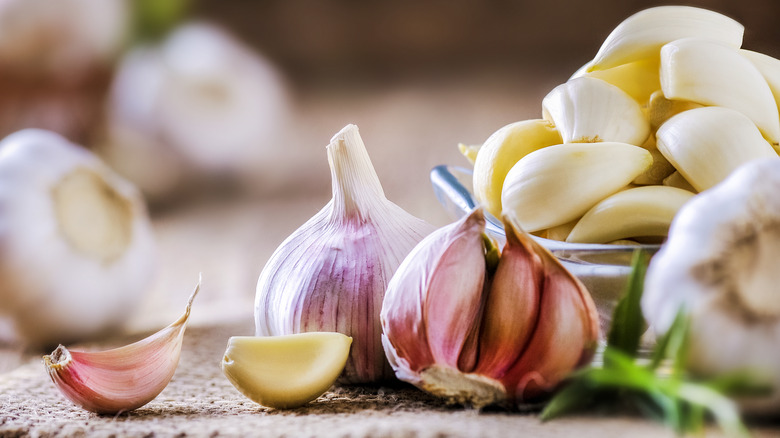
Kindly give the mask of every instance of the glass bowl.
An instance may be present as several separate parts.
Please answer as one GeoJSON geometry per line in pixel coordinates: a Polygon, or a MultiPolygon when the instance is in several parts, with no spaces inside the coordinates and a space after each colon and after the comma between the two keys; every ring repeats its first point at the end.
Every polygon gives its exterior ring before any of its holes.
{"type": "MultiPolygon", "coordinates": [[[[619,245],[569,243],[532,236],[539,243],[552,252],[565,267],[582,281],[591,294],[599,313],[602,336],[607,333],[615,305],[624,292],[631,269],[631,261],[634,250],[641,249],[651,256],[657,252],[661,245],[655,244],[619,245]]],[[[470,189],[472,185],[472,170],[465,168],[445,165],[441,165],[432,169],[430,176],[436,197],[449,214],[457,219],[469,212],[478,205],[470,189]]],[[[505,242],[505,234],[501,222],[486,212],[486,232],[501,243],[505,242]]]]}

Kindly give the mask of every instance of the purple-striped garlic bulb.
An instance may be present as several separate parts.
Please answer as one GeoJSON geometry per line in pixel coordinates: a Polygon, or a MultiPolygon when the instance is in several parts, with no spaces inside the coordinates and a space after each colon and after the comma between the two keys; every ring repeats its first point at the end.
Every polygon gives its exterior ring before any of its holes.
{"type": "Polygon", "coordinates": [[[387,284],[398,266],[415,245],[434,229],[432,225],[411,215],[387,199],[355,125],[348,125],[333,137],[327,149],[332,178],[333,198],[327,205],[286,239],[272,255],[259,277],[255,304],[256,336],[273,336],[320,331],[339,332],[353,338],[352,350],[341,379],[342,383],[363,383],[392,379],[393,373],[383,351],[379,316],[387,284]]]}

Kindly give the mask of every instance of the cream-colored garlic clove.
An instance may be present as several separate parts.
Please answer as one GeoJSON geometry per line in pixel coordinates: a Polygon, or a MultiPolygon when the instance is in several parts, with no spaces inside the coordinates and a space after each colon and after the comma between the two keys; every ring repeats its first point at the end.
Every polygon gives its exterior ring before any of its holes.
{"type": "Polygon", "coordinates": [[[230,338],[221,364],[223,372],[231,383],[243,394],[250,399],[264,406],[282,409],[298,407],[315,399],[327,391],[343,371],[349,355],[352,338],[339,333],[327,332],[311,332],[282,336],[260,337],[239,336],[230,338]]]}
{"type": "Polygon", "coordinates": [[[713,186],[727,177],[731,172],[742,164],[757,158],[777,157],[777,153],[763,137],[752,121],[748,117],[733,109],[718,107],[704,107],[686,111],[674,116],[661,126],[656,133],[658,149],[664,156],[698,192],[713,186]]]}
{"type": "Polygon", "coordinates": [[[605,40],[588,69],[589,71],[602,70],[639,60],[658,56],[658,51],[664,44],[687,37],[697,37],[717,41],[736,49],[741,46],[745,27],[727,16],[705,9],[687,6],[660,6],[643,10],[631,16],[619,24],[605,40]]]}
{"type": "Polygon", "coordinates": [[[480,154],[474,164],[473,181],[474,194],[477,200],[485,209],[496,217],[500,217],[502,211],[501,192],[507,174],[513,165],[523,157],[536,150],[549,146],[562,143],[561,135],[550,121],[538,119],[532,119],[512,123],[501,128],[492,134],[485,142],[480,154]]]}
{"type": "Polygon", "coordinates": [[[341,381],[348,383],[362,383],[393,379],[393,374],[382,349],[379,315],[387,283],[403,259],[421,239],[435,228],[431,225],[411,215],[387,199],[356,126],[348,125],[334,136],[327,148],[328,159],[331,168],[333,199],[319,212],[286,239],[272,255],[259,276],[255,305],[256,336],[275,336],[316,331],[340,332],[353,338],[353,346],[341,381]]]}
{"type": "Polygon", "coordinates": [[[600,79],[585,76],[571,80],[553,89],[543,100],[543,118],[552,122],[559,131],[564,143],[613,142],[619,142],[640,145],[644,142],[650,133],[649,124],[639,104],[625,92],[619,88],[600,79]]]}
{"type": "Polygon", "coordinates": [[[638,185],[661,185],[664,179],[673,173],[675,169],[657,148],[655,135],[650,135],[642,147],[650,152],[653,162],[651,166],[641,174],[634,179],[631,183],[638,185]]]}
{"type": "Polygon", "coordinates": [[[472,145],[468,145],[463,143],[459,143],[458,148],[461,154],[473,165],[476,161],[479,152],[482,147],[482,144],[472,145]]]}
{"type": "Polygon", "coordinates": [[[665,237],[672,221],[678,210],[695,194],[678,188],[655,185],[633,188],[619,192],[601,201],[588,211],[576,224],[566,238],[566,242],[595,243],[606,243],[617,240],[652,236],[665,237]]]}
{"type": "Polygon", "coordinates": [[[193,301],[200,288],[200,280],[188,301],[185,312],[179,319],[167,327],[144,339],[129,345],[109,350],[95,352],[70,350],[61,345],[50,354],[43,357],[46,369],[53,382],[66,398],[86,410],[103,414],[114,414],[139,408],[154,399],[166,387],[173,376],[179,361],[183,337],[193,301]]]}
{"type": "Polygon", "coordinates": [[[714,41],[694,38],[689,38],[675,41],[664,46],[661,50],[661,84],[664,96],[669,99],[685,100],[707,105],[719,106],[734,109],[746,115],[759,129],[764,136],[776,147],[780,141],[780,118],[773,93],[760,71],[734,47],[730,47],[714,41]]]}
{"type": "Polygon", "coordinates": [[[760,72],[766,81],[775,99],[776,104],[780,109],[780,60],[764,54],[744,49],[740,49],[740,54],[749,60],[760,72]]]}
{"type": "Polygon", "coordinates": [[[641,105],[645,104],[653,93],[660,89],[659,68],[659,60],[657,56],[647,58],[628,63],[604,70],[589,71],[591,63],[586,64],[571,76],[570,80],[584,76],[600,79],[617,87],[625,92],[641,105]]]}
{"type": "Polygon", "coordinates": [[[603,142],[588,144],[566,144],[547,147],[534,152],[521,159],[507,174],[502,193],[502,203],[505,212],[511,212],[516,218],[518,225],[530,233],[567,223],[581,216],[596,203],[624,187],[652,165],[652,156],[646,149],[623,143],[603,142]]]}
{"type": "Polygon", "coordinates": [[[671,117],[684,111],[705,106],[698,103],[685,100],[671,100],[665,97],[662,91],[659,89],[652,93],[647,103],[646,113],[652,129],[656,130],[671,117]]]}

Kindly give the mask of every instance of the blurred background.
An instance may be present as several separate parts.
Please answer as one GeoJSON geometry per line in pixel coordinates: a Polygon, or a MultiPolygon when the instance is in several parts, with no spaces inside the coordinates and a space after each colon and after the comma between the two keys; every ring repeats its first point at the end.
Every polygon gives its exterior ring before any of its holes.
{"type": "MultiPolygon", "coordinates": [[[[26,127],[48,128],[99,154],[113,168],[139,186],[147,197],[161,256],[157,273],[129,329],[142,331],[172,321],[201,271],[205,286],[193,313],[194,323],[209,324],[239,318],[251,320],[255,282],[266,260],[282,240],[330,200],[330,177],[324,146],[347,123],[357,123],[389,199],[438,226],[450,221],[433,196],[427,175],[438,164],[469,165],[458,151],[457,143],[480,144],[495,130],[513,121],[540,117],[541,98],[594,56],[603,40],[621,20],[642,9],[671,2],[598,0],[588,2],[503,0],[362,1],[352,0],[165,0],[11,0],[0,2],[0,137],[26,127]]],[[[727,0],[679,2],[725,13],[746,26],[744,47],[780,57],[780,28],[776,23],[780,5],[774,0],[733,1],[727,0]]]]}

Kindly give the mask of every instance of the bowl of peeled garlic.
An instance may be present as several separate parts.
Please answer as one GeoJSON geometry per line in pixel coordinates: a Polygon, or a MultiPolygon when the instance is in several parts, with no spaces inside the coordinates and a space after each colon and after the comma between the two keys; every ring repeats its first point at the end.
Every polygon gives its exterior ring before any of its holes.
{"type": "MultiPolygon", "coordinates": [[[[651,255],[655,254],[660,247],[660,243],[641,243],[622,240],[616,243],[605,244],[593,243],[574,243],[533,235],[534,239],[547,249],[588,288],[598,309],[602,332],[608,328],[614,306],[624,292],[631,269],[631,263],[634,251],[642,250],[651,255]]],[[[435,195],[448,214],[454,218],[460,218],[479,205],[470,188],[472,183],[472,170],[463,167],[440,165],[432,170],[430,176],[435,195]]],[[[502,246],[505,240],[505,235],[501,220],[486,212],[486,234],[502,246]]]]}

